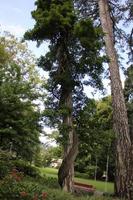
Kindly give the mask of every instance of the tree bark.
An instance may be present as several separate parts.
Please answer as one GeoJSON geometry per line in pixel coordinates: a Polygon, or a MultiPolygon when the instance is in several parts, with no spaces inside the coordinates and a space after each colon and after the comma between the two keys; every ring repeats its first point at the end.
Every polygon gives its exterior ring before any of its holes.
{"type": "Polygon", "coordinates": [[[132,173],[131,159],[130,155],[132,151],[131,146],[131,141],[129,131],[129,129],[127,113],[123,92],[122,85],[120,78],[118,60],[114,44],[114,38],[112,21],[110,16],[108,0],[98,0],[99,10],[99,12],[102,28],[105,35],[104,36],[105,44],[106,48],[106,52],[109,59],[109,67],[111,83],[111,89],[113,104],[113,111],[114,131],[116,134],[116,172],[115,187],[115,191],[116,195],[122,198],[127,198],[131,200],[131,194],[129,187],[132,181],[131,179],[132,173]]]}
{"type": "Polygon", "coordinates": [[[64,38],[61,40],[61,44],[58,53],[59,67],[59,71],[61,76],[68,77],[60,83],[61,85],[60,108],[66,109],[66,113],[63,116],[63,120],[62,125],[64,125],[66,129],[65,131],[64,129],[66,136],[67,134],[67,139],[66,143],[64,147],[64,155],[62,163],[59,169],[58,176],[58,181],[62,189],[68,192],[73,192],[73,188],[74,168],[74,162],[78,152],[78,138],[73,125],[73,104],[72,95],[73,87],[72,82],[71,69],[68,56],[67,47],[64,38]]]}
{"type": "Polygon", "coordinates": [[[59,170],[58,175],[58,181],[63,190],[69,192],[73,193],[73,187],[74,169],[74,161],[77,155],[78,151],[78,138],[75,132],[73,125],[72,108],[72,92],[67,92],[67,89],[64,93],[64,98],[63,96],[64,102],[64,104],[66,108],[70,111],[68,115],[67,113],[67,117],[66,115],[63,120],[63,124],[67,127],[68,131],[68,139],[66,144],[64,147],[64,156],[63,161],[59,170]]]}

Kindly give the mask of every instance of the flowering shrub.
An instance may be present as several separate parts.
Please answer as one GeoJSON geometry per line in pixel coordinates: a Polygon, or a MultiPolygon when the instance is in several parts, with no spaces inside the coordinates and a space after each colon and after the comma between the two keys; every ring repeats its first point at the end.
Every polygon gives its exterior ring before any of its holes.
{"type": "Polygon", "coordinates": [[[71,194],[64,192],[58,189],[48,188],[46,186],[39,182],[37,182],[37,179],[30,179],[28,176],[28,179],[23,176],[23,174],[14,169],[13,169],[10,174],[3,179],[0,183],[0,199],[3,200],[115,200],[114,198],[112,199],[108,197],[97,197],[99,198],[94,197],[90,197],[88,196],[84,197],[80,196],[81,197],[71,195],[71,194]]]}
{"type": "Polygon", "coordinates": [[[24,180],[24,176],[22,172],[18,172],[14,167],[11,172],[0,182],[0,199],[13,200],[18,200],[16,199],[23,200],[46,200],[47,196],[47,193],[43,191],[44,189],[41,185],[37,186],[39,185],[35,183],[26,182],[28,181],[24,180]]]}
{"type": "Polygon", "coordinates": [[[24,191],[22,191],[21,193],[20,191],[20,196],[23,197],[29,196],[28,195],[28,193],[24,191]]]}
{"type": "Polygon", "coordinates": [[[48,193],[44,192],[42,194],[42,200],[45,200],[47,196],[47,194],[48,193]]]}
{"type": "MultiPolygon", "coordinates": [[[[29,177],[25,177],[23,173],[19,172],[16,168],[13,168],[11,172],[3,179],[0,182],[0,199],[3,200],[112,200],[111,198],[107,197],[98,197],[100,198],[91,197],[85,196],[87,197],[79,196],[81,197],[76,196],[76,197],[68,193],[64,192],[59,189],[55,189],[47,187],[47,184],[45,184],[45,178],[43,183],[40,179],[31,178],[29,177]]],[[[49,185],[51,183],[51,179],[50,181],[49,185]]],[[[48,183],[48,178],[47,181],[48,183]]]]}
{"type": "Polygon", "coordinates": [[[11,178],[18,182],[22,180],[23,178],[23,173],[22,172],[18,172],[14,167],[10,173],[11,178]]]}

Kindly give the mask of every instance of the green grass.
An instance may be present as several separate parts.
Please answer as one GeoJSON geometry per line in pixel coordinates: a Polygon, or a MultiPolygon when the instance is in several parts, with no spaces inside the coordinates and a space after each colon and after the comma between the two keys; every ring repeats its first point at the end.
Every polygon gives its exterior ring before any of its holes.
{"type": "MultiPolygon", "coordinates": [[[[101,181],[89,180],[81,178],[76,178],[75,176],[75,181],[78,182],[82,183],[89,184],[93,185],[96,189],[97,190],[105,192],[112,193],[114,192],[114,184],[112,183],[108,183],[106,184],[105,182],[101,181]]],[[[46,174],[46,176],[52,177],[56,177],[57,179],[57,176],[58,170],[53,168],[40,168],[41,174],[43,174],[41,175],[46,174]]]]}

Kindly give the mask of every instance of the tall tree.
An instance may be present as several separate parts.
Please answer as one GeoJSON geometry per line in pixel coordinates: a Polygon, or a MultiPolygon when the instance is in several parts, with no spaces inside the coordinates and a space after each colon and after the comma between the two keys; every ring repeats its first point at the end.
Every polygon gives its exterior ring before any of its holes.
{"type": "Polygon", "coordinates": [[[111,82],[111,86],[113,105],[114,130],[117,136],[116,153],[116,179],[115,184],[116,194],[121,197],[127,197],[128,199],[132,199],[130,190],[132,185],[132,179],[130,158],[131,150],[131,141],[129,133],[128,119],[127,114],[122,87],[122,86],[119,73],[119,68],[118,59],[115,48],[114,44],[113,23],[111,19],[110,12],[109,1],[105,0],[99,0],[98,2],[99,8],[99,12],[101,23],[103,29],[104,35],[105,33],[104,38],[106,47],[106,51],[109,59],[109,67],[111,82]]]}
{"type": "Polygon", "coordinates": [[[89,76],[89,81],[86,83],[101,88],[100,75],[103,71],[102,64],[103,58],[100,57],[99,52],[101,44],[98,40],[100,37],[100,31],[98,27],[94,29],[92,22],[89,20],[80,20],[78,13],[75,11],[73,1],[69,0],[59,1],[38,0],[34,3],[37,6],[36,10],[32,12],[32,17],[35,19],[36,23],[33,29],[29,31],[25,34],[25,38],[37,41],[39,44],[47,40],[50,42],[49,51],[45,56],[40,58],[39,64],[44,70],[49,71],[49,78],[47,86],[48,92],[48,99],[45,105],[47,109],[45,112],[51,121],[46,121],[50,124],[54,125],[59,128],[61,137],[65,137],[64,150],[64,158],[58,174],[58,179],[61,187],[68,191],[72,191],[73,180],[73,166],[78,150],[78,139],[75,130],[74,124],[75,106],[79,109],[84,102],[80,97],[85,95],[82,94],[83,88],[83,80],[86,74],[89,76]]]}

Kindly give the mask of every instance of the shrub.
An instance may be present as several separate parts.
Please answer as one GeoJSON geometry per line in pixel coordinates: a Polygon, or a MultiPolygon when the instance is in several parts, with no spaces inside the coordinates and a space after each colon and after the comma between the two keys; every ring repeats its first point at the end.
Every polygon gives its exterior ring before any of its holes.
{"type": "Polygon", "coordinates": [[[13,168],[15,168],[19,171],[24,173],[26,175],[36,178],[40,177],[40,172],[36,167],[32,166],[24,161],[22,160],[14,160],[17,159],[13,157],[9,152],[5,151],[0,151],[0,179],[4,178],[13,168]]]}
{"type": "Polygon", "coordinates": [[[48,193],[47,200],[77,200],[73,197],[75,196],[73,196],[69,193],[64,192],[60,190],[54,189],[48,189],[47,192],[48,193]]]}
{"type": "Polygon", "coordinates": [[[8,161],[13,159],[13,157],[14,159],[13,154],[10,153],[10,152],[2,150],[0,150],[0,160],[3,161],[7,161],[8,159],[8,161]]]}
{"type": "Polygon", "coordinates": [[[42,184],[41,182],[37,181],[37,179],[29,177],[27,178],[24,177],[23,173],[18,172],[16,169],[13,169],[0,183],[0,199],[5,200],[111,200],[111,198],[109,197],[91,197],[87,196],[85,197],[79,196],[81,197],[71,195],[70,193],[66,193],[58,189],[48,188],[46,184],[42,184]]]}
{"type": "Polygon", "coordinates": [[[19,172],[15,169],[13,169],[10,174],[3,179],[0,183],[0,199],[7,200],[45,200],[46,198],[46,193],[44,188],[45,187],[40,184],[39,184],[34,181],[35,182],[26,181],[23,176],[23,174],[19,172]]]}
{"type": "MultiPolygon", "coordinates": [[[[89,178],[91,179],[95,178],[94,177],[96,166],[87,166],[85,169],[86,173],[87,173],[89,178]]],[[[97,168],[97,172],[99,169],[100,168],[97,168]]]]}
{"type": "Polygon", "coordinates": [[[36,178],[40,177],[40,173],[38,169],[35,167],[31,165],[26,163],[25,161],[21,160],[16,160],[15,162],[14,160],[14,165],[17,170],[24,173],[26,175],[36,178]]]}
{"type": "Polygon", "coordinates": [[[13,156],[11,155],[12,154],[6,151],[0,150],[0,179],[4,178],[9,172],[12,168],[13,167],[13,163],[12,162],[13,156]]]}
{"type": "Polygon", "coordinates": [[[5,162],[0,160],[0,179],[4,178],[8,173],[11,169],[12,168],[12,164],[10,162],[6,162],[5,164],[5,162]]]}
{"type": "Polygon", "coordinates": [[[88,174],[85,173],[75,172],[75,177],[87,179],[89,178],[88,174]]]}
{"type": "Polygon", "coordinates": [[[40,178],[38,180],[42,185],[46,185],[48,188],[52,188],[57,189],[61,187],[59,185],[57,179],[58,178],[48,177],[44,176],[46,177],[40,178]]]}

